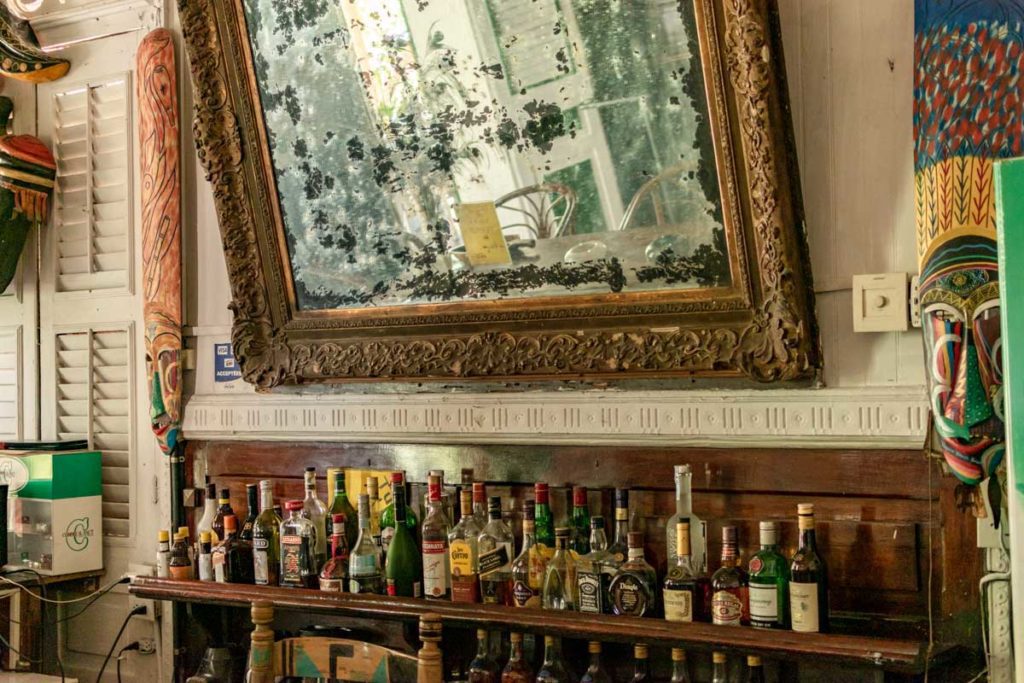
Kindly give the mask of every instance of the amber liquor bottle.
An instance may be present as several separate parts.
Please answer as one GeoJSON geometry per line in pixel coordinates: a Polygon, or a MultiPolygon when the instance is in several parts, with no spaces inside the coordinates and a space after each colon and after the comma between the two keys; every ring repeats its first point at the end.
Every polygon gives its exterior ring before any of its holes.
{"type": "Polygon", "coordinates": [[[536,544],[534,521],[535,507],[532,501],[527,501],[523,513],[523,539],[522,550],[512,563],[513,587],[513,602],[516,607],[541,607],[541,602],[545,563],[542,559],[542,554],[536,544]],[[539,567],[540,571],[535,570],[539,567]]]}
{"type": "Polygon", "coordinates": [[[736,526],[725,526],[722,530],[722,548],[721,565],[712,578],[712,622],[717,625],[728,625],[739,626],[748,622],[747,578],[745,571],[737,564],[738,535],[736,526]]]}
{"type": "Polygon", "coordinates": [[[657,609],[657,579],[655,569],[644,559],[643,536],[642,532],[628,532],[628,560],[620,566],[609,587],[611,605],[613,614],[639,617],[656,615],[657,609]]]}
{"type": "Polygon", "coordinates": [[[225,539],[213,552],[212,561],[217,582],[249,584],[254,584],[252,546],[250,542],[242,540],[238,537],[238,525],[237,518],[233,515],[229,515],[224,518],[225,539]]]}
{"type": "Polygon", "coordinates": [[[798,504],[799,546],[790,563],[790,614],[793,632],[826,632],[828,628],[828,593],[826,564],[817,551],[814,521],[814,505],[809,503],[798,504]]]}
{"type": "Polygon", "coordinates": [[[521,633],[514,632],[510,634],[511,646],[511,654],[508,662],[502,672],[501,677],[501,683],[534,683],[534,675],[532,669],[525,659],[523,652],[523,637],[521,633]]]}
{"type": "MultiPolygon", "coordinates": [[[[576,680],[570,674],[561,654],[559,644],[555,637],[546,634],[544,638],[545,647],[544,660],[535,679],[536,683],[569,683],[576,680]]],[[[556,543],[558,542],[557,529],[556,530],[556,543]]]]}
{"type": "Polygon", "coordinates": [[[677,524],[675,538],[677,546],[675,550],[675,562],[671,563],[663,584],[663,598],[665,620],[680,622],[691,622],[699,619],[698,615],[702,613],[702,590],[699,586],[699,577],[692,567],[689,542],[690,536],[689,522],[687,518],[682,518],[677,524]]]}
{"type": "Polygon", "coordinates": [[[218,507],[216,515],[211,525],[211,529],[213,533],[213,542],[218,543],[225,538],[224,529],[224,517],[235,514],[230,504],[229,489],[222,487],[218,501],[218,507]]]}
{"type": "Polygon", "coordinates": [[[466,679],[468,683],[498,683],[500,674],[496,663],[490,655],[488,632],[480,628],[477,632],[478,647],[476,655],[470,663],[466,679]]]}

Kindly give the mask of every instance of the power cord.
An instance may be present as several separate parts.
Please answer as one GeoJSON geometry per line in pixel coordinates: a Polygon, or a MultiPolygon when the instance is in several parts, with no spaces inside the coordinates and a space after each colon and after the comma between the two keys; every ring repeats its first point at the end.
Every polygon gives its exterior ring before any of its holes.
{"type": "Polygon", "coordinates": [[[145,613],[146,609],[144,605],[136,605],[126,616],[120,628],[115,637],[100,669],[96,679],[96,683],[100,683],[105,669],[109,662],[121,637],[133,616],[145,613]]]}
{"type": "Polygon", "coordinates": [[[141,649],[139,641],[134,642],[126,645],[119,650],[116,659],[116,670],[118,683],[121,683],[121,666],[123,659],[124,652],[141,649]]]}
{"type": "MultiPolygon", "coordinates": [[[[41,596],[44,601],[49,602],[47,594],[47,586],[42,575],[36,570],[29,568],[25,568],[8,572],[4,572],[4,574],[23,572],[33,574],[38,582],[41,596]]],[[[61,651],[59,622],[58,620],[56,638],[57,642],[56,653],[56,659],[60,673],[61,679],[61,683],[65,682],[65,673],[61,651]]],[[[46,622],[45,618],[40,618],[40,639],[44,644],[46,643],[45,630],[46,622]]],[[[32,596],[33,594],[26,587],[21,588],[32,596]]]]}

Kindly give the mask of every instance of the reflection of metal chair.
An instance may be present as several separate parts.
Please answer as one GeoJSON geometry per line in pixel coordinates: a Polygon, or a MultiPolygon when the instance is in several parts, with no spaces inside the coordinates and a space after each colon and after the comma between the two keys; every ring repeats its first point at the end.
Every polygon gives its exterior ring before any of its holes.
{"type": "Polygon", "coordinates": [[[515,228],[525,228],[534,239],[545,239],[573,233],[577,197],[574,189],[559,183],[544,183],[520,189],[505,195],[495,201],[496,209],[518,213],[517,221],[509,223],[502,221],[502,232],[508,232],[515,228]]]}
{"type": "Polygon", "coordinates": [[[672,199],[681,204],[692,204],[696,211],[707,212],[710,207],[692,196],[692,190],[687,186],[696,174],[695,164],[687,163],[671,167],[663,171],[643,184],[629,203],[618,229],[625,230],[640,227],[665,227],[673,224],[667,213],[672,200],[666,199],[665,191],[674,193],[672,199]],[[640,226],[634,225],[642,204],[649,199],[652,205],[654,216],[654,224],[646,223],[640,226]]]}

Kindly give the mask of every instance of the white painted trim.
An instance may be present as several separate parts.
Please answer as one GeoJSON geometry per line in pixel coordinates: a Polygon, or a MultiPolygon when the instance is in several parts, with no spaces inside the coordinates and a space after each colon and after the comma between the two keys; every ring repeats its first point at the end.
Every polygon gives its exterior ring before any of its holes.
{"type": "Polygon", "coordinates": [[[837,447],[872,448],[920,448],[927,428],[927,401],[923,387],[739,391],[536,392],[516,394],[434,394],[202,395],[191,397],[185,408],[184,431],[187,438],[210,440],[324,440],[451,443],[571,443],[582,444],[837,447]]]}
{"type": "Polygon", "coordinates": [[[36,13],[26,13],[44,51],[57,51],[80,42],[99,39],[135,30],[148,31],[163,25],[164,16],[162,0],[109,0],[85,5],[36,13]]]}

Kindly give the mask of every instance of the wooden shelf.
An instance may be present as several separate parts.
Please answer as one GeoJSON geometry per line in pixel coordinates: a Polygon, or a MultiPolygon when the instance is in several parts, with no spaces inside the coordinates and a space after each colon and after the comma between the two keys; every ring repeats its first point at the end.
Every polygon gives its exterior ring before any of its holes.
{"type": "MultiPolygon", "coordinates": [[[[129,586],[130,593],[149,599],[247,608],[253,600],[269,600],[279,609],[378,619],[415,620],[427,612],[441,615],[444,625],[557,634],[580,639],[686,647],[692,649],[729,651],[781,659],[811,658],[883,671],[918,673],[924,671],[928,657],[928,643],[920,640],[834,634],[799,634],[787,631],[724,627],[701,623],[681,624],[655,619],[588,615],[572,613],[370,595],[328,593],[310,590],[138,577],[129,586]]],[[[948,648],[935,647],[931,655],[931,666],[948,648]]]]}

